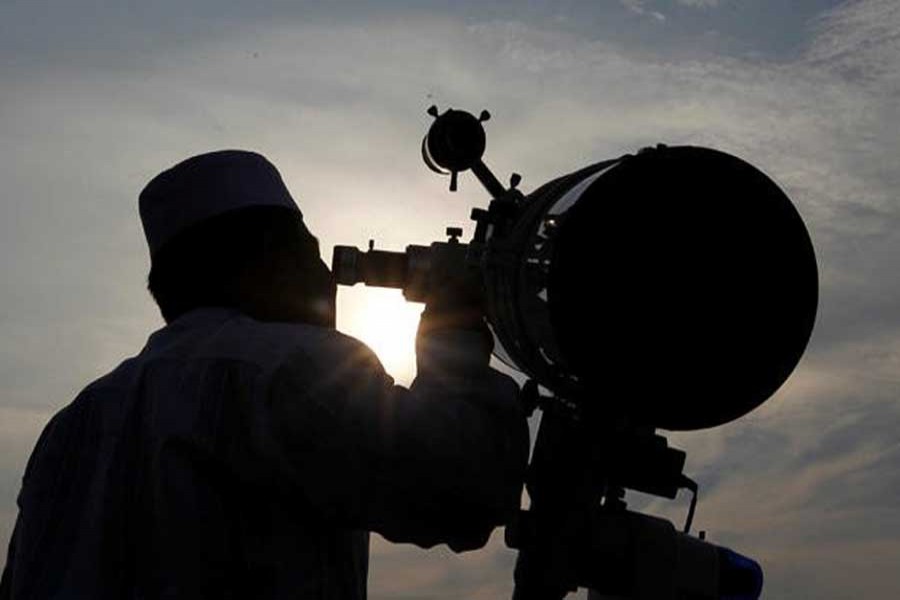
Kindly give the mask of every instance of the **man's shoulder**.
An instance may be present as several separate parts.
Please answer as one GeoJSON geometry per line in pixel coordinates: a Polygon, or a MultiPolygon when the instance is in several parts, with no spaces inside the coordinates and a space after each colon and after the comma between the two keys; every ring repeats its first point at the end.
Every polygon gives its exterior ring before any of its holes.
{"type": "Polygon", "coordinates": [[[373,352],[361,341],[333,329],[305,323],[260,321],[238,314],[214,331],[203,341],[198,349],[198,355],[221,358],[232,358],[275,368],[304,356],[316,362],[327,362],[338,357],[357,356],[375,357],[373,352]]]}
{"type": "Polygon", "coordinates": [[[105,374],[95,379],[87,385],[82,390],[75,399],[74,404],[84,397],[105,395],[111,393],[120,392],[130,387],[134,378],[140,359],[139,355],[125,359],[117,366],[105,374]]]}

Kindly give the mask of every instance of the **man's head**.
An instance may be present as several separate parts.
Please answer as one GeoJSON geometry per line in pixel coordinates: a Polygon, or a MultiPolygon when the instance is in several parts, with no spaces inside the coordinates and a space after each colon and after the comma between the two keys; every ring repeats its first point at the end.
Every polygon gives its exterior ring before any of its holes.
{"type": "Polygon", "coordinates": [[[320,258],[318,242],[305,227],[301,214],[274,167],[259,154],[240,151],[223,151],[193,157],[156,176],[140,194],[140,211],[151,254],[151,270],[147,284],[168,323],[192,309],[210,306],[222,306],[235,308],[257,319],[271,321],[298,321],[333,327],[335,287],[328,268],[320,258]]]}

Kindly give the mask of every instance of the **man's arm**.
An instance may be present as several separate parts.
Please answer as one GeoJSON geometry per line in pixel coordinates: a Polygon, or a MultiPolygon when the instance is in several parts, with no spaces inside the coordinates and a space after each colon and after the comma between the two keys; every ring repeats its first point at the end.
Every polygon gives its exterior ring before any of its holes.
{"type": "Polygon", "coordinates": [[[505,522],[518,507],[528,450],[528,429],[514,380],[488,367],[490,353],[483,332],[437,326],[425,314],[417,341],[418,375],[409,390],[394,384],[370,349],[353,338],[323,329],[307,351],[290,358],[276,374],[269,401],[273,433],[302,493],[322,516],[350,526],[377,531],[392,541],[412,542],[425,547],[447,542],[455,551],[483,546],[494,527],[505,522]]]}
{"type": "Polygon", "coordinates": [[[7,559],[5,566],[0,577],[0,600],[10,600],[12,597],[12,578],[15,571],[16,537],[17,537],[18,523],[16,523],[8,546],[7,559]]]}

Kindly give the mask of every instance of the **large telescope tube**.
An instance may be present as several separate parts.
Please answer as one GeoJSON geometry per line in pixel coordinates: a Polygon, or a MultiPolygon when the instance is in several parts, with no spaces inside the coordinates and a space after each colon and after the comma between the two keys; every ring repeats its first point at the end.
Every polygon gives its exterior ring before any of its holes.
{"type": "Polygon", "coordinates": [[[711,427],[736,419],[765,401],[785,381],[798,362],[808,342],[815,319],[818,291],[816,262],[808,232],[790,200],[770,178],[746,162],[723,152],[697,147],[661,147],[599,164],[548,183],[529,195],[527,208],[502,246],[502,254],[519,256],[514,268],[497,259],[486,278],[491,320],[509,358],[542,384],[604,412],[624,414],[636,422],[678,431],[711,427]]]}

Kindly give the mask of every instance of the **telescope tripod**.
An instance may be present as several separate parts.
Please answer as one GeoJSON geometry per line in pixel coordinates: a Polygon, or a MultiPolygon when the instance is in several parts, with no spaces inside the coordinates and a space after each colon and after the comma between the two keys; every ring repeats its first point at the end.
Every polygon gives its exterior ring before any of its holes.
{"type": "MultiPolygon", "coordinates": [[[[757,598],[761,590],[762,572],[756,562],[688,534],[695,504],[693,500],[684,533],[677,531],[668,520],[629,511],[623,496],[627,488],[673,499],[680,488],[692,489],[696,501],[696,485],[682,474],[686,453],[667,446],[666,440],[651,429],[633,427],[612,418],[583,414],[575,405],[552,399],[541,402],[542,418],[526,480],[531,504],[507,530],[506,545],[518,549],[513,600],[559,600],[580,587],[589,588],[591,599],[665,600],[735,598],[757,598]]],[[[527,404],[536,405],[537,387],[530,381],[524,391],[527,404]]]]}

